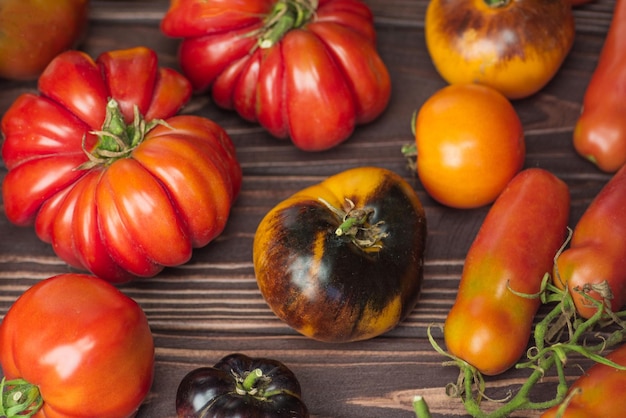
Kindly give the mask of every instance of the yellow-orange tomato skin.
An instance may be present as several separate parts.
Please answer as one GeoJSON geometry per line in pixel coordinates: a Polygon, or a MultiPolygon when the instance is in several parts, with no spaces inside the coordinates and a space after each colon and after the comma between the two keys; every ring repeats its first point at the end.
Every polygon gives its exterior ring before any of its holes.
{"type": "Polygon", "coordinates": [[[425,33],[427,49],[438,72],[449,84],[480,83],[495,88],[511,99],[527,97],[542,89],[554,76],[572,47],[575,33],[575,26],[570,2],[566,0],[526,0],[504,1],[490,6],[486,0],[432,0],[428,6],[425,21],[425,33]]]}
{"type": "Polygon", "coordinates": [[[415,119],[415,134],[417,154],[417,172],[423,186],[431,197],[447,206],[463,209],[480,207],[493,202],[523,165],[525,157],[525,144],[522,124],[513,106],[508,99],[493,88],[474,84],[460,84],[447,86],[435,93],[422,105],[415,119]]]}

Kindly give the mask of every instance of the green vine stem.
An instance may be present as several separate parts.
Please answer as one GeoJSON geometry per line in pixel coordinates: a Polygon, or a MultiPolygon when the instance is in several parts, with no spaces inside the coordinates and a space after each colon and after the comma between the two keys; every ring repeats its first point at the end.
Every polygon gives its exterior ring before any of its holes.
{"type": "MultiPolygon", "coordinates": [[[[491,400],[485,394],[485,380],[478,371],[468,363],[448,353],[438,345],[431,333],[432,326],[428,328],[428,339],[437,352],[451,359],[443,364],[456,366],[461,370],[457,382],[449,385],[447,391],[449,395],[461,398],[468,413],[474,418],[503,418],[518,410],[544,410],[563,402],[567,396],[568,386],[564,370],[565,365],[572,354],[577,354],[593,361],[621,370],[626,368],[607,359],[600,353],[626,340],[626,324],[619,319],[623,313],[613,314],[609,308],[610,304],[592,298],[588,293],[588,289],[577,289],[589,302],[597,307],[596,315],[584,320],[577,318],[573,297],[567,289],[561,290],[544,278],[544,289],[541,296],[544,303],[557,303],[535,327],[533,334],[534,345],[527,352],[527,361],[516,364],[516,369],[529,369],[533,371],[517,392],[506,399],[498,401],[503,405],[490,413],[485,413],[480,404],[483,399],[491,400]],[[532,390],[551,368],[555,368],[558,381],[554,398],[548,401],[536,402],[531,399],[532,390]],[[601,337],[599,343],[592,345],[587,344],[586,337],[599,326],[604,327],[613,324],[619,328],[606,337],[601,337]]],[[[539,295],[527,295],[531,297],[539,295]]]]}
{"type": "Polygon", "coordinates": [[[259,391],[258,382],[263,380],[264,375],[262,370],[257,368],[249,372],[238,384],[236,389],[237,393],[242,395],[244,394],[255,395],[259,395],[259,391]]]}
{"type": "Polygon", "coordinates": [[[429,408],[425,400],[422,396],[418,395],[413,398],[413,406],[414,412],[417,418],[432,418],[429,408]]]}
{"type": "Polygon", "coordinates": [[[43,404],[43,400],[38,387],[22,379],[14,379],[8,381],[3,377],[0,383],[0,417],[15,418],[31,417],[37,413],[41,408],[43,404]]]}
{"type": "Polygon", "coordinates": [[[275,5],[273,9],[268,15],[261,29],[250,34],[257,37],[257,46],[264,49],[272,47],[275,44],[289,31],[300,27],[309,22],[316,12],[318,5],[318,0],[279,0],[275,5]]]}

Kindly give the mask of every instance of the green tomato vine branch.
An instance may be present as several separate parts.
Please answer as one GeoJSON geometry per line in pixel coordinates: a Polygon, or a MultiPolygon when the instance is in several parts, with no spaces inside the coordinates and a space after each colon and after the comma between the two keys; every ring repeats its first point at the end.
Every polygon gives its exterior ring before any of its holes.
{"type": "MultiPolygon", "coordinates": [[[[559,404],[567,403],[569,386],[565,374],[565,365],[573,355],[579,355],[596,362],[621,370],[626,370],[626,366],[620,365],[605,358],[602,353],[626,339],[626,323],[620,318],[626,315],[626,311],[614,313],[610,308],[611,292],[606,283],[592,289],[600,292],[608,299],[598,300],[589,295],[590,289],[576,289],[588,302],[596,307],[596,313],[588,319],[578,318],[572,294],[567,289],[561,290],[550,282],[550,274],[545,274],[541,292],[536,295],[525,295],[525,297],[541,297],[543,305],[554,304],[552,308],[541,321],[536,324],[533,333],[533,345],[527,352],[527,359],[515,365],[516,369],[530,369],[531,373],[523,384],[515,394],[511,394],[505,399],[495,401],[487,397],[485,380],[478,370],[463,360],[452,355],[439,346],[431,332],[432,326],[428,328],[428,338],[435,351],[451,359],[443,363],[444,367],[451,365],[458,367],[460,372],[457,382],[448,385],[445,392],[450,396],[461,398],[467,412],[474,418],[503,418],[518,410],[544,410],[559,404]],[[553,367],[556,371],[557,385],[554,397],[547,401],[535,402],[531,398],[535,386],[553,367]],[[501,403],[500,408],[488,413],[481,408],[482,399],[501,403]],[[614,328],[606,337],[594,332],[610,326],[614,328]],[[594,335],[600,341],[590,345],[587,340],[590,335],[594,335]]],[[[430,414],[417,405],[425,400],[414,401],[414,410],[417,418],[429,418],[430,414]]]]}

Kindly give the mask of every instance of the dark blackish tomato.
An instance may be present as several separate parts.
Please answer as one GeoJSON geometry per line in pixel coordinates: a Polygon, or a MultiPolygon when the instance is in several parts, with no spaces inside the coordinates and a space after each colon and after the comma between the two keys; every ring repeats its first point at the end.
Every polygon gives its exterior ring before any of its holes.
{"type": "Polygon", "coordinates": [[[264,358],[251,358],[238,352],[223,358],[212,367],[203,367],[193,370],[184,377],[179,385],[176,400],[176,408],[178,418],[308,418],[309,414],[306,406],[302,400],[300,385],[294,373],[282,363],[276,360],[264,358]]]}
{"type": "Polygon", "coordinates": [[[368,339],[389,331],[409,314],[417,302],[421,285],[426,229],[426,219],[420,200],[413,189],[403,178],[384,168],[362,167],[342,172],[295,194],[272,209],[261,222],[256,232],[253,258],[258,285],[267,303],[277,316],[300,333],[318,340],[332,342],[344,342],[368,339]]]}

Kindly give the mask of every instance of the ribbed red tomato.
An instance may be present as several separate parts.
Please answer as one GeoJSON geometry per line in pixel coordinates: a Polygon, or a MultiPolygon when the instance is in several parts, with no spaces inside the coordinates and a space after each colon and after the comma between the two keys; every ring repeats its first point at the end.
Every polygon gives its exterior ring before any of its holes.
{"type": "Polygon", "coordinates": [[[358,0],[228,0],[209,2],[202,0],[174,0],[160,27],[167,36],[183,38],[180,50],[180,66],[197,90],[211,89],[213,99],[219,106],[235,110],[245,119],[259,123],[278,139],[290,137],[297,147],[310,151],[324,150],[337,145],[351,135],[356,125],[374,120],[387,106],[391,89],[390,76],[376,49],[373,16],[367,5],[358,0]]]}
{"type": "Polygon", "coordinates": [[[1,152],[8,171],[3,183],[4,209],[9,220],[19,225],[34,225],[38,236],[44,241],[51,243],[56,253],[70,265],[90,271],[102,278],[116,282],[126,281],[137,276],[153,276],[167,266],[179,265],[189,260],[193,248],[206,245],[223,230],[241,183],[241,172],[231,140],[222,128],[210,120],[194,116],[173,116],[190,97],[192,87],[183,76],[171,69],[159,68],[155,52],[145,47],[105,52],[95,61],[82,52],[71,51],[58,55],[39,78],[39,95],[28,93],[21,95],[3,116],[1,128],[6,138],[1,152]]]}

